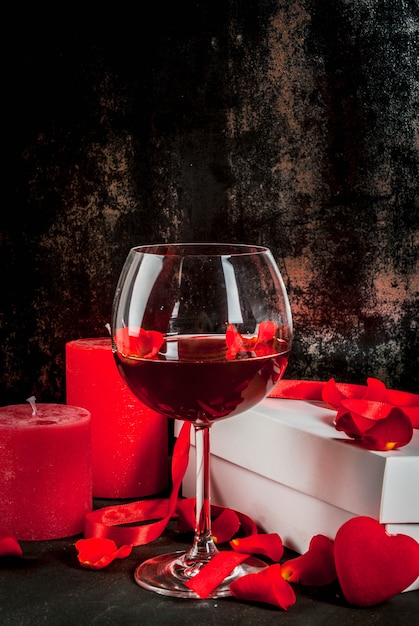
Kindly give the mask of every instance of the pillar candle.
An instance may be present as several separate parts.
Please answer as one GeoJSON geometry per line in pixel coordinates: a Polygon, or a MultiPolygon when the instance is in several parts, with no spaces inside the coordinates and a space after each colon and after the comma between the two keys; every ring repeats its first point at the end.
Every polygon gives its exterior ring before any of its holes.
{"type": "Polygon", "coordinates": [[[0,407],[0,524],[19,540],[42,540],[64,538],[83,532],[85,515],[92,510],[91,420],[89,411],[79,407],[57,404],[37,404],[33,410],[29,404],[0,407]]]}
{"type": "Polygon", "coordinates": [[[100,498],[134,498],[156,494],[165,490],[168,485],[168,419],[147,407],[134,396],[121,377],[114,360],[110,337],[74,340],[66,344],[66,390],[68,403],[82,406],[90,411],[92,419],[92,444],[93,496],[100,498]]]}

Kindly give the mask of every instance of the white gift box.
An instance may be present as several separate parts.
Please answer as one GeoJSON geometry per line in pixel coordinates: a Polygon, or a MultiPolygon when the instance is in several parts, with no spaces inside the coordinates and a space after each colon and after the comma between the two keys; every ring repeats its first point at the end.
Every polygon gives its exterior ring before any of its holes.
{"type": "MultiPolygon", "coordinates": [[[[323,534],[333,539],[339,527],[347,520],[358,515],[367,515],[381,522],[390,534],[407,534],[419,541],[419,431],[415,430],[412,442],[400,449],[386,452],[370,451],[359,447],[349,437],[335,429],[333,422],[336,412],[323,403],[269,398],[246,413],[215,423],[211,430],[211,502],[238,510],[252,517],[263,532],[278,532],[285,546],[299,553],[305,552],[312,537],[317,534],[323,534]]],[[[183,481],[183,496],[190,497],[195,496],[195,449],[192,444],[189,465],[183,481]]],[[[419,578],[408,589],[419,589],[419,578]]],[[[175,434],[179,433],[180,423],[176,423],[175,434]]],[[[193,428],[190,442],[194,444],[193,428]]]]}

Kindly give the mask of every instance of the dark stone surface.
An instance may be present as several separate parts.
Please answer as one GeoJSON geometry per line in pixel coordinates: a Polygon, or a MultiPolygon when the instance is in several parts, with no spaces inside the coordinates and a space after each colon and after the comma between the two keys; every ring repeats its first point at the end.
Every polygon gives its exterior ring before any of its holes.
{"type": "Polygon", "coordinates": [[[0,226],[1,302],[0,404],[20,403],[32,393],[42,402],[65,400],[64,342],[82,337],[106,335],[115,284],[129,247],[148,242],[214,240],[264,244],[272,249],[288,286],[297,334],[286,377],[364,382],[367,376],[379,377],[390,387],[419,392],[418,285],[418,222],[417,53],[419,19],[417,2],[385,0],[303,0],[296,2],[226,0],[222,3],[207,2],[159,3],[137,11],[119,6],[90,16],[71,10],[41,12],[40,8],[21,10],[7,22],[8,37],[3,39],[3,99],[12,111],[5,121],[12,129],[12,159],[14,199],[2,209],[0,226]]]}
{"type": "MultiPolygon", "coordinates": [[[[107,568],[96,571],[84,569],[79,565],[74,544],[79,537],[43,542],[22,542],[23,558],[0,557],[0,623],[4,626],[30,626],[37,624],[56,626],[90,626],[94,624],[108,625],[152,624],[169,625],[224,624],[261,625],[280,624],[284,626],[319,626],[323,624],[339,624],[343,626],[355,626],[369,624],[400,626],[414,623],[418,615],[419,591],[404,592],[377,606],[365,608],[350,607],[345,601],[338,586],[334,584],[325,587],[309,588],[294,585],[297,602],[286,611],[273,606],[240,601],[230,598],[215,600],[188,600],[165,597],[143,589],[136,584],[133,577],[134,570],[141,561],[157,554],[189,547],[185,536],[179,537],[170,529],[154,543],[135,548],[128,558],[114,561],[107,568]]],[[[284,560],[296,555],[286,552],[284,560]]]]}

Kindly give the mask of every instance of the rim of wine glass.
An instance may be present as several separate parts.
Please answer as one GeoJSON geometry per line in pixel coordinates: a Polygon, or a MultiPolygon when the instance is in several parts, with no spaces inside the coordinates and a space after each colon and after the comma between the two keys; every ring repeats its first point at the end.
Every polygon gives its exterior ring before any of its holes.
{"type": "Polygon", "coordinates": [[[190,242],[186,243],[173,243],[147,244],[136,246],[131,249],[132,252],[146,254],[152,254],[160,256],[191,256],[212,255],[217,256],[221,255],[240,256],[266,253],[270,252],[269,248],[260,245],[246,244],[206,242],[190,242]]]}

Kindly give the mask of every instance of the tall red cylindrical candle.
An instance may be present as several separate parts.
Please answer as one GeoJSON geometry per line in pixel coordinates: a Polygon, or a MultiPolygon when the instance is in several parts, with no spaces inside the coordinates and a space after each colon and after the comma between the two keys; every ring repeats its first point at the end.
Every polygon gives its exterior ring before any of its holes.
{"type": "Polygon", "coordinates": [[[165,490],[168,485],[168,419],[145,406],[132,394],[121,377],[114,360],[110,338],[102,337],[76,340],[66,344],[66,379],[67,403],[85,407],[91,412],[92,421],[93,496],[103,498],[134,498],[156,494],[165,490]]]}
{"type": "Polygon", "coordinates": [[[29,404],[0,407],[0,524],[19,540],[42,540],[64,538],[83,532],[85,515],[92,510],[91,420],[89,411],[75,406],[55,404],[37,404],[35,414],[29,404]]]}

